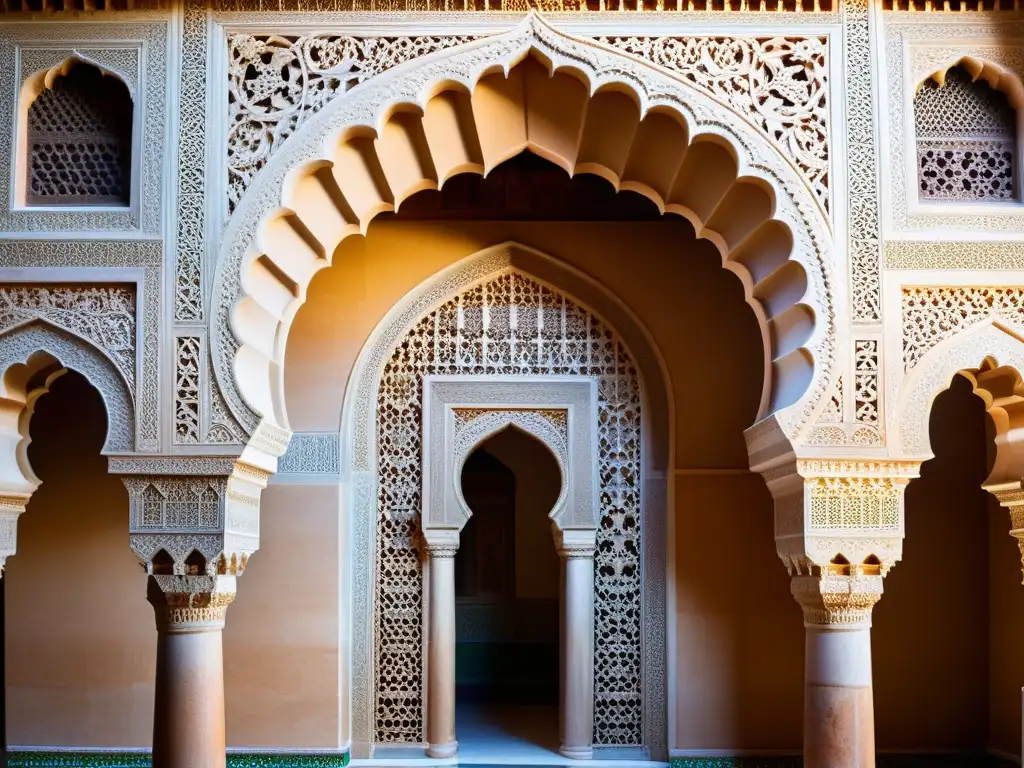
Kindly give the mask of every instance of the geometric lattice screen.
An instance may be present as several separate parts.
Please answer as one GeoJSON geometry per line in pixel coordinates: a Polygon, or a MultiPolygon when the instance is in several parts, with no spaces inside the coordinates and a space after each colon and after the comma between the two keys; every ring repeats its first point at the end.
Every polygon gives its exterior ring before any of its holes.
{"type": "Polygon", "coordinates": [[[77,62],[66,76],[57,77],[51,88],[43,90],[30,106],[28,112],[26,203],[32,205],[126,205],[130,200],[132,125],[132,101],[127,87],[115,77],[105,76],[94,66],[77,62]]]}
{"type": "Polygon", "coordinates": [[[640,463],[641,459],[640,385],[636,365],[618,336],[597,317],[559,293],[510,268],[439,307],[416,324],[396,346],[382,373],[378,398],[378,508],[374,602],[374,742],[379,743],[419,743],[425,741],[422,574],[419,529],[421,509],[421,411],[422,377],[429,374],[585,375],[597,378],[599,414],[598,433],[601,516],[595,558],[595,743],[605,745],[642,745],[642,652],[640,463]]]}
{"type": "Polygon", "coordinates": [[[970,75],[960,65],[949,69],[942,87],[931,78],[922,85],[914,100],[914,109],[919,191],[921,200],[1011,200],[1016,198],[1019,180],[1015,179],[1016,155],[1016,114],[1005,95],[982,81],[973,82],[970,75]]]}

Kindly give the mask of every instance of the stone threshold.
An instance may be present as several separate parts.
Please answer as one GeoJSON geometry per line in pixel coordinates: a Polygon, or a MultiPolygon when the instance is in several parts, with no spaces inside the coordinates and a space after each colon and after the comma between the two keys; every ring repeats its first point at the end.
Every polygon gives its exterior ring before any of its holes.
{"type": "MultiPolygon", "coordinates": [[[[17,750],[6,753],[6,768],[150,768],[151,760],[149,751],[63,750],[17,750]]],[[[343,768],[349,764],[350,757],[348,752],[280,751],[249,752],[245,751],[229,751],[227,755],[227,768],[343,768]]]]}

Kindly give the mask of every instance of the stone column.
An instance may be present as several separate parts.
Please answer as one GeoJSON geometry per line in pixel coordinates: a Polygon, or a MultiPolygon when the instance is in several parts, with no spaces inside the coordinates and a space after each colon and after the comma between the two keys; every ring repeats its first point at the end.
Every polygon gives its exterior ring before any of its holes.
{"type": "Polygon", "coordinates": [[[794,576],[790,589],[803,610],[805,629],[804,764],[806,768],[875,768],[870,632],[872,608],[882,595],[882,577],[878,575],[856,575],[794,576]]]}
{"type": "Polygon", "coordinates": [[[563,580],[561,651],[560,752],[563,756],[578,759],[589,759],[593,756],[594,685],[594,555],[596,539],[594,530],[556,531],[557,548],[563,561],[564,576],[563,580]]]}
{"type": "Polygon", "coordinates": [[[148,586],[148,598],[154,607],[158,634],[153,743],[153,768],[226,768],[226,754],[222,635],[227,607],[235,597],[235,576],[194,576],[150,575],[148,586]]]}
{"type": "Polygon", "coordinates": [[[455,588],[454,560],[458,547],[457,540],[438,543],[427,543],[426,551],[430,560],[429,573],[428,683],[427,740],[426,756],[434,758],[449,758],[456,755],[458,746],[455,736],[455,588]]]}

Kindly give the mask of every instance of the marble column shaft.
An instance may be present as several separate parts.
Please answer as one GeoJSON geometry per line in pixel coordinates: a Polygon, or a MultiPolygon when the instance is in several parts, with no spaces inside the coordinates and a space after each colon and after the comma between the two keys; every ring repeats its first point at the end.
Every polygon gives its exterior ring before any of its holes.
{"type": "Polygon", "coordinates": [[[455,738],[455,581],[454,560],[457,549],[457,544],[428,545],[427,551],[430,562],[429,581],[430,617],[428,635],[428,666],[427,757],[448,759],[457,753],[458,744],[455,738]]]}
{"type": "Polygon", "coordinates": [[[797,576],[793,578],[792,592],[803,609],[806,633],[805,646],[804,768],[875,768],[875,757],[870,636],[871,610],[882,594],[882,576],[797,576]]]}
{"type": "Polygon", "coordinates": [[[222,635],[227,607],[235,597],[235,577],[183,576],[149,576],[148,597],[154,607],[158,634],[152,768],[226,768],[226,751],[222,635]]]}

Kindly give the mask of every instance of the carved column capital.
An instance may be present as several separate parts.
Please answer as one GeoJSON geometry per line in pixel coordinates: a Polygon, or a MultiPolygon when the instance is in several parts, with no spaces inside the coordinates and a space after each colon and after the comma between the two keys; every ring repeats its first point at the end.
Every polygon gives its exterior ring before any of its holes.
{"type": "Polygon", "coordinates": [[[803,611],[805,627],[836,628],[866,628],[871,626],[871,611],[882,595],[883,589],[882,577],[861,575],[845,576],[831,574],[823,576],[796,576],[792,578],[791,592],[803,611]]]}
{"type": "Polygon", "coordinates": [[[460,530],[453,528],[428,528],[423,531],[424,549],[428,557],[435,559],[446,558],[455,558],[460,542],[460,530]]]}
{"type": "Polygon", "coordinates": [[[1022,560],[1022,570],[1024,570],[1024,482],[1018,481],[984,486],[1009,513],[1011,526],[1010,535],[1017,538],[1022,560]]]}
{"type": "Polygon", "coordinates": [[[555,527],[554,534],[556,548],[560,556],[569,559],[593,559],[596,547],[596,531],[591,529],[571,529],[561,530],[555,527]]]}
{"type": "Polygon", "coordinates": [[[0,493],[0,577],[2,577],[7,557],[16,553],[16,538],[18,517],[24,512],[31,494],[9,493],[0,493]]]}
{"type": "Polygon", "coordinates": [[[236,578],[232,576],[195,576],[151,575],[148,583],[147,598],[154,607],[158,630],[164,633],[188,633],[218,631],[224,627],[227,608],[234,599],[236,592],[236,578]]]}

